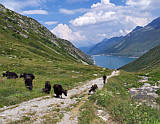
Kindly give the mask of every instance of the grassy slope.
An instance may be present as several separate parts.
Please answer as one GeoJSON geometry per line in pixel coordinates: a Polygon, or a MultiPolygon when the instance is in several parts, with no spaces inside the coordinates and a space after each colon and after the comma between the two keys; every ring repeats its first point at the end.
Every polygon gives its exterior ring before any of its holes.
{"type": "MultiPolygon", "coordinates": [[[[129,93],[128,92],[127,88],[134,87],[138,87],[143,84],[141,84],[137,83],[138,79],[138,78],[137,74],[125,72],[122,71],[120,76],[112,78],[109,81],[102,90],[93,95],[89,98],[89,103],[86,103],[81,109],[81,115],[79,119],[79,123],[82,124],[91,124],[93,120],[94,122],[95,116],[94,112],[95,113],[96,112],[95,107],[93,107],[95,102],[98,106],[99,106],[104,108],[105,110],[109,112],[109,113],[116,122],[120,124],[159,124],[160,122],[160,112],[159,110],[151,109],[153,108],[147,106],[144,104],[140,104],[137,102],[132,100],[129,93]],[[127,81],[127,86],[124,86],[124,82],[125,84],[127,81]],[[91,106],[89,107],[86,106],[91,106]]],[[[97,124],[100,124],[100,122],[98,123],[97,121],[97,124]]]]}
{"type": "Polygon", "coordinates": [[[65,89],[69,89],[80,84],[77,82],[82,82],[86,80],[89,80],[97,77],[92,74],[98,73],[99,75],[97,76],[101,76],[104,72],[101,68],[93,66],[89,66],[76,63],[65,62],[47,61],[43,59],[31,59],[33,60],[27,59],[18,59],[14,58],[0,57],[1,64],[0,69],[1,74],[3,71],[8,70],[13,71],[19,74],[23,72],[27,72],[35,74],[36,78],[33,82],[34,87],[32,92],[30,92],[25,88],[23,79],[9,80],[5,78],[0,78],[0,107],[11,105],[33,98],[45,95],[41,93],[41,90],[44,86],[45,81],[51,81],[52,87],[54,83],[57,83],[62,84],[65,89]]]}
{"type": "MultiPolygon", "coordinates": [[[[95,107],[93,107],[94,103],[96,103],[100,106],[107,110],[117,123],[124,124],[136,123],[145,124],[159,124],[160,122],[160,110],[153,109],[143,104],[142,105],[135,101],[131,99],[130,94],[129,94],[127,89],[133,87],[137,88],[143,85],[144,83],[138,83],[139,78],[137,77],[141,75],[150,77],[148,82],[145,83],[150,83],[151,85],[155,85],[156,82],[160,80],[160,62],[159,64],[160,56],[160,46],[157,46],[157,47],[151,50],[147,53],[135,61],[119,69],[124,69],[125,71],[121,71],[121,75],[117,77],[112,78],[105,86],[102,91],[98,91],[97,93],[90,97],[90,108],[86,108],[89,104],[85,104],[82,109],[81,114],[79,121],[82,124],[86,122],[89,124],[94,120],[93,116],[95,116],[95,111],[96,113],[95,107]],[[124,87],[124,83],[128,85],[124,87]],[[130,71],[132,72],[124,72],[126,71],[130,71]],[[92,113],[88,112],[92,111],[92,113]],[[80,119],[83,118],[82,120],[80,119]]],[[[159,97],[155,99],[158,104],[160,104],[160,95],[159,97]]]]}
{"type": "MultiPolygon", "coordinates": [[[[148,76],[150,77],[148,82],[145,83],[150,83],[151,85],[155,85],[156,82],[160,80],[160,62],[159,64],[160,58],[160,46],[157,46],[157,47],[151,50],[147,53],[135,61],[119,69],[124,69],[125,71],[121,71],[121,75],[117,77],[112,78],[105,86],[102,91],[98,91],[97,93],[90,97],[90,105],[94,105],[95,102],[100,106],[107,110],[117,123],[128,124],[132,123],[149,124],[159,124],[160,122],[160,110],[153,109],[149,107],[144,104],[140,104],[134,100],[132,100],[129,93],[128,92],[128,88],[132,88],[135,87],[137,88],[143,85],[144,83],[138,83],[139,78],[137,77],[140,75],[148,76]],[[132,71],[132,72],[124,72],[126,71],[132,71]],[[124,83],[128,85],[126,87],[124,83]]],[[[93,116],[96,116],[92,113],[96,112],[92,107],[86,109],[86,105],[87,107],[89,105],[87,104],[83,106],[82,110],[80,119],[79,118],[80,123],[87,122],[88,124],[94,121],[93,116]],[[83,117],[87,117],[82,120],[81,119],[83,117]],[[90,114],[89,111],[93,111],[90,114]]],[[[160,96],[154,100],[159,104],[160,104],[160,96]]],[[[160,95],[160,92],[158,94],[160,95]]]]}
{"type": "Polygon", "coordinates": [[[69,41],[57,38],[55,35],[50,32],[50,31],[35,20],[19,14],[7,9],[0,6],[0,10],[2,8],[0,12],[0,41],[0,49],[1,47],[0,53],[6,55],[13,55],[22,58],[29,58],[31,55],[31,59],[34,55],[34,57],[40,58],[44,57],[51,60],[68,61],[80,61],[82,60],[88,63],[89,63],[89,60],[88,60],[86,55],[72,45],[69,41]]]}
{"type": "MultiPolygon", "coordinates": [[[[31,41],[32,37],[29,39],[23,39],[23,37],[18,38],[13,36],[11,31],[10,30],[6,31],[7,30],[3,31],[0,30],[1,31],[0,36],[0,74],[1,72],[9,70],[9,71],[13,71],[19,74],[25,72],[31,73],[35,74],[36,78],[33,83],[34,87],[33,91],[29,92],[24,86],[24,82],[22,79],[10,80],[1,77],[0,80],[0,107],[11,105],[22,102],[22,101],[41,96],[46,95],[41,93],[41,88],[44,87],[44,83],[48,80],[51,81],[51,84],[58,83],[62,84],[65,88],[69,89],[75,86],[80,82],[91,79],[91,78],[95,78],[94,73],[98,73],[100,77],[104,72],[101,68],[89,65],[84,65],[78,62],[75,61],[77,60],[66,53],[60,50],[59,54],[56,53],[51,50],[43,45],[40,44],[34,40],[36,42],[29,42],[31,43],[35,43],[30,46],[27,42],[30,40],[31,41]]],[[[57,50],[58,52],[58,48],[56,48],[57,50]]]]}
{"type": "Polygon", "coordinates": [[[142,71],[155,70],[155,69],[160,67],[160,46],[158,46],[152,49],[148,52],[133,62],[130,63],[120,68],[121,69],[125,70],[126,71],[132,71],[130,72],[137,71],[142,71]]]}
{"type": "Polygon", "coordinates": [[[81,82],[95,78],[97,77],[92,74],[97,73],[99,77],[104,73],[110,71],[108,70],[105,71],[98,67],[90,65],[85,65],[81,64],[81,60],[89,62],[84,54],[73,46],[70,42],[58,38],[54,35],[49,32],[46,28],[41,25],[36,21],[30,18],[20,15],[2,7],[3,11],[0,10],[0,69],[0,73],[7,70],[16,72],[18,74],[25,72],[34,74],[36,78],[33,82],[33,91],[29,92],[25,87],[23,79],[9,80],[5,78],[0,77],[0,107],[11,105],[27,100],[37,97],[45,95],[46,94],[41,93],[41,90],[44,86],[45,81],[51,81],[52,87],[54,83],[62,84],[65,89],[70,89],[77,85],[81,82]],[[19,34],[21,33],[28,36],[28,38],[26,38],[22,35],[19,34]]]}

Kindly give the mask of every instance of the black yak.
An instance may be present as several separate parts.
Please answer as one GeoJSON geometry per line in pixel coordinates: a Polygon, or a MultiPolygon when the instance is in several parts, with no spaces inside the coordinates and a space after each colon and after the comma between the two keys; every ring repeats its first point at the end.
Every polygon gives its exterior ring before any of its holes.
{"type": "Polygon", "coordinates": [[[67,95],[67,90],[64,90],[60,84],[54,84],[53,88],[54,90],[55,95],[56,93],[56,97],[61,97],[62,99],[62,92],[66,97],[67,95]]]}
{"type": "Polygon", "coordinates": [[[33,85],[32,83],[33,79],[35,79],[35,76],[32,74],[26,73],[22,73],[24,74],[20,74],[20,78],[24,78],[25,82],[26,89],[27,87],[30,91],[31,89],[32,91],[33,85]]]}
{"type": "Polygon", "coordinates": [[[27,76],[23,79],[25,80],[25,84],[26,88],[27,88],[31,91],[33,87],[32,81],[34,80],[29,76],[27,76]]]}
{"type": "Polygon", "coordinates": [[[51,89],[51,85],[49,81],[46,81],[45,86],[46,87],[42,89],[42,91],[49,94],[51,89]]]}
{"type": "Polygon", "coordinates": [[[20,78],[22,78],[23,77],[25,81],[26,76],[27,77],[30,77],[32,80],[36,78],[35,77],[33,74],[26,73],[22,73],[21,75],[20,73],[20,78]]]}
{"type": "Polygon", "coordinates": [[[14,72],[12,72],[6,71],[6,73],[2,73],[2,74],[3,77],[7,77],[7,79],[14,79],[18,78],[18,75],[14,72]]]}
{"type": "Polygon", "coordinates": [[[92,93],[90,92],[95,92],[98,87],[97,84],[93,84],[90,89],[88,94],[92,93]]]}

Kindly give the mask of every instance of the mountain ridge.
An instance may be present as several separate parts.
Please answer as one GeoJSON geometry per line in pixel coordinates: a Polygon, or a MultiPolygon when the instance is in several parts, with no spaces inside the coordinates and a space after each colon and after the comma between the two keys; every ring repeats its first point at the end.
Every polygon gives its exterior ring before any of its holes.
{"type": "Polygon", "coordinates": [[[110,39],[105,38],[103,41],[93,46],[91,47],[93,48],[91,48],[86,52],[90,55],[103,54],[105,51],[105,49],[109,48],[116,44],[118,41],[119,43],[119,41],[122,37],[123,36],[119,37],[114,37],[110,39]]]}
{"type": "MultiPolygon", "coordinates": [[[[107,47],[102,50],[100,50],[104,52],[99,52],[95,54],[102,54],[111,55],[120,56],[135,57],[139,57],[141,56],[148,51],[153,48],[160,44],[160,17],[155,19],[147,25],[143,27],[139,26],[138,26],[125,36],[122,37],[117,43],[110,46],[109,48],[107,47]]],[[[103,42],[103,41],[98,44],[103,44],[103,46],[108,46],[106,45],[108,44],[104,45],[103,42]]],[[[96,49],[100,49],[102,48],[98,48],[96,49]]],[[[95,47],[97,45],[96,43],[95,47]]]]}
{"type": "MultiPolygon", "coordinates": [[[[5,42],[8,42],[13,45],[12,41],[9,42],[9,40],[4,37],[10,37],[10,41],[12,38],[18,43],[16,44],[21,44],[20,46],[24,46],[24,48],[27,47],[24,50],[30,53],[33,53],[39,56],[44,56],[48,58],[53,59],[52,58],[60,60],[70,59],[74,61],[81,62],[85,62],[90,64],[92,63],[88,55],[84,54],[81,50],[77,49],[73,44],[68,41],[67,40],[58,38],[53,34],[45,27],[38,22],[36,20],[26,16],[21,15],[17,13],[6,8],[1,4],[0,7],[0,16],[1,14],[0,20],[1,18],[0,26],[1,38],[0,36],[1,44],[1,52],[3,51],[11,51],[6,47],[5,42]],[[3,47],[5,47],[5,50],[4,49],[3,47]]],[[[16,53],[16,56],[25,56],[22,54],[18,54],[17,52],[13,52],[13,50],[12,49],[12,53],[16,53]]],[[[15,49],[17,47],[19,47],[14,45],[15,49]]],[[[6,54],[8,54],[9,55],[10,54],[6,52],[6,54]]]]}

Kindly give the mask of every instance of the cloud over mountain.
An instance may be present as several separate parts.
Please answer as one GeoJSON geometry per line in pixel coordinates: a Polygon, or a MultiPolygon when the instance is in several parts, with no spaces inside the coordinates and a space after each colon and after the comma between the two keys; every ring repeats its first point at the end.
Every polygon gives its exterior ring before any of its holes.
{"type": "Polygon", "coordinates": [[[156,17],[152,14],[154,10],[156,10],[160,5],[160,1],[154,0],[127,0],[125,6],[122,6],[116,5],[110,2],[110,0],[101,0],[101,2],[98,2],[92,5],[88,11],[82,15],[72,20],[70,20],[70,22],[72,29],[76,30],[81,30],[83,35],[92,35],[92,37],[87,37],[89,42],[90,41],[94,42],[102,40],[104,38],[110,38],[114,36],[118,36],[127,34],[129,32],[138,25],[140,26],[144,26],[156,17]],[[105,35],[96,35],[98,34],[107,34],[105,35]]]}
{"type": "Polygon", "coordinates": [[[124,0],[126,1],[120,0],[115,1],[113,0],[97,0],[93,1],[87,0],[66,0],[62,1],[54,0],[23,0],[25,1],[19,0],[0,0],[0,2],[8,8],[24,14],[26,14],[35,17],[35,16],[30,14],[40,14],[36,16],[36,20],[39,15],[38,21],[39,20],[44,24],[51,30],[52,26],[54,25],[54,32],[60,32],[57,34],[63,38],[67,37],[69,39],[73,42],[78,42],[79,45],[83,46],[96,43],[106,38],[110,38],[116,36],[125,35],[132,30],[137,26],[143,26],[149,23],[150,21],[159,16],[160,6],[160,0],[124,0]],[[68,31],[73,33],[67,33],[71,36],[64,36],[64,31],[68,31]],[[45,19],[41,14],[48,14],[45,19]],[[66,24],[66,26],[59,26],[59,24],[66,24]],[[59,22],[57,23],[49,20],[55,20],[59,22]],[[66,28],[63,32],[58,30],[66,28]],[[42,10],[36,12],[32,10],[42,10]],[[121,2],[123,1],[123,4],[117,4],[121,2]],[[61,6],[57,6],[57,5],[61,3],[61,6]],[[73,41],[74,38],[77,41],[73,41]]]}
{"type": "Polygon", "coordinates": [[[79,31],[74,32],[65,24],[58,24],[58,26],[57,26],[52,30],[51,31],[52,33],[63,39],[65,39],[71,41],[72,41],[73,44],[78,45],[79,45],[79,42],[77,41],[85,40],[86,37],[82,35],[81,34],[79,31]]]}

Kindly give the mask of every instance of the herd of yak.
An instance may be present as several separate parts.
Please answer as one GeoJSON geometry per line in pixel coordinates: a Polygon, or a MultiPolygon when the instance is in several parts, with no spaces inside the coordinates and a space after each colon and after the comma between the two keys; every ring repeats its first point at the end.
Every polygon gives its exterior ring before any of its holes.
{"type": "MultiPolygon", "coordinates": [[[[25,73],[21,73],[23,74],[20,74],[19,78],[23,78],[24,79],[26,88],[29,88],[27,89],[32,90],[33,86],[32,82],[35,77],[33,74],[25,73]]],[[[56,95],[56,97],[61,97],[62,99],[62,92],[66,97],[67,95],[67,90],[64,90],[60,84],[54,84],[53,86],[54,92],[56,95]]],[[[7,79],[14,79],[18,78],[18,75],[14,72],[12,72],[6,71],[6,73],[2,73],[3,78],[4,77],[7,77],[7,79]]],[[[42,92],[49,94],[51,90],[51,85],[49,81],[46,81],[45,84],[45,88],[42,89],[42,92]]],[[[90,89],[89,91],[89,95],[91,92],[95,92],[98,87],[97,84],[93,84],[90,89]]],[[[104,74],[103,79],[103,80],[104,85],[106,81],[106,77],[104,74]]]]}

